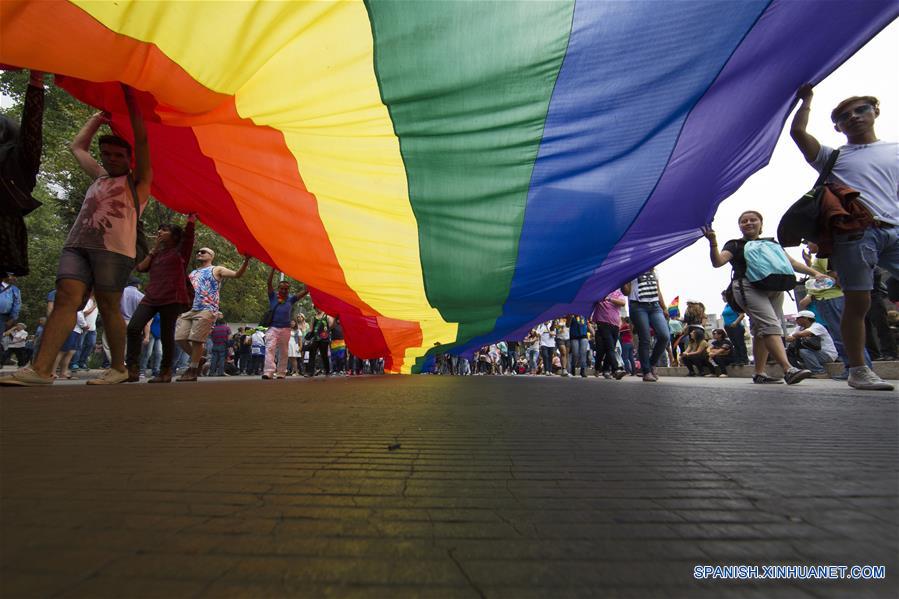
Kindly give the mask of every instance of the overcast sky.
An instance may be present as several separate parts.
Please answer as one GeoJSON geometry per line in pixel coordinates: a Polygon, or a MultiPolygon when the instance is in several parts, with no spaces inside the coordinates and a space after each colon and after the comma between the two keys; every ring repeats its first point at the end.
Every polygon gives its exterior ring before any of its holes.
{"type": "MultiPolygon", "coordinates": [[[[880,140],[899,141],[899,21],[893,23],[815,88],[808,130],[823,144],[836,148],[845,143],[845,137],[834,130],[829,117],[831,109],[844,98],[855,95],[872,95],[880,99],[881,113],[874,128],[880,140]]],[[[789,136],[791,115],[775,149],[769,165],[751,177],[738,191],[719,206],[713,225],[721,247],[729,239],[740,237],[736,219],[743,210],[755,209],[764,215],[763,236],[775,237],[777,224],[787,208],[813,185],[817,174],[804,160],[789,136]]],[[[679,295],[682,313],[687,299],[695,299],[703,302],[710,313],[720,314],[722,306],[720,294],[731,278],[729,265],[716,270],[710,265],[707,240],[702,238],[659,266],[660,283],[667,300],[679,295]]],[[[795,307],[787,297],[784,309],[786,314],[795,313],[795,307]]],[[[800,248],[790,248],[789,252],[800,260],[800,248]]]]}

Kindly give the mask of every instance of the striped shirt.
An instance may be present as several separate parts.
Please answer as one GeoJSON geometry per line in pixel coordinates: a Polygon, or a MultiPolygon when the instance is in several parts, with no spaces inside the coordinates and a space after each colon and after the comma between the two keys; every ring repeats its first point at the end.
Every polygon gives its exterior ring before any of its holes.
{"type": "Polygon", "coordinates": [[[638,277],[631,282],[631,290],[629,297],[629,301],[650,302],[659,302],[658,282],[654,268],[638,277]]]}

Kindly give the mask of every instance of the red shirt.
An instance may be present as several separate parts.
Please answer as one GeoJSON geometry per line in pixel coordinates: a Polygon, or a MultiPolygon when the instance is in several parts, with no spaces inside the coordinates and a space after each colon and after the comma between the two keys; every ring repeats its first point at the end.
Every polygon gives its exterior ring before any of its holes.
{"type": "Polygon", "coordinates": [[[192,256],[194,240],[194,222],[189,222],[185,228],[179,245],[174,247],[165,249],[152,256],[149,271],[149,282],[146,288],[144,297],[141,303],[155,306],[171,304],[191,304],[187,289],[186,269],[192,256]]]}

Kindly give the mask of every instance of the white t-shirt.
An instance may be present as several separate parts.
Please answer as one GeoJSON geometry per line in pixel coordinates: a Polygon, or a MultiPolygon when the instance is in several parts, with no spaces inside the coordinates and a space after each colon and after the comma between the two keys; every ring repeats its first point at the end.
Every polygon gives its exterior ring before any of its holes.
{"type": "Polygon", "coordinates": [[[265,336],[264,332],[256,330],[252,336],[251,355],[262,355],[263,351],[265,347],[265,336]]]}
{"type": "Polygon", "coordinates": [[[838,354],[833,341],[827,329],[821,324],[817,322],[813,322],[807,329],[800,329],[803,330],[807,330],[816,336],[820,338],[821,344],[821,351],[828,355],[831,361],[836,361],[838,354]]]}
{"type": "MultiPolygon", "coordinates": [[[[840,152],[832,172],[832,176],[861,194],[859,199],[875,218],[889,223],[899,225],[899,142],[878,141],[871,144],[858,145],[848,144],[841,147],[840,152]]],[[[811,164],[819,172],[823,169],[833,149],[822,145],[816,158],[811,164]]]]}
{"type": "Polygon", "coordinates": [[[86,331],[96,331],[96,324],[99,314],[94,298],[89,298],[83,311],[86,324],[86,331]],[[93,308],[93,310],[89,313],[87,312],[93,308]]]}
{"type": "Polygon", "coordinates": [[[76,314],[76,323],[72,331],[80,334],[83,333],[86,328],[86,320],[83,311],[79,310],[76,314]]]}
{"type": "Polygon", "coordinates": [[[10,334],[10,339],[9,343],[7,347],[11,349],[20,348],[25,347],[27,341],[28,335],[27,330],[17,330],[10,334]]]}
{"type": "Polygon", "coordinates": [[[554,336],[552,333],[552,327],[546,323],[543,323],[536,328],[536,331],[540,337],[540,347],[548,347],[555,348],[555,341],[554,336]]]}

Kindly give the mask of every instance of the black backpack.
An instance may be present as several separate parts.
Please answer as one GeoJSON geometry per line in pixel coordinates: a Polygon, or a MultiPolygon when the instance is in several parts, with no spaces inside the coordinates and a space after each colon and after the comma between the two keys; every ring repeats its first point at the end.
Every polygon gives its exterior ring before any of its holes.
{"type": "Polygon", "coordinates": [[[812,189],[805,194],[789,208],[782,218],[777,229],[777,238],[780,244],[785,247],[792,247],[799,246],[803,239],[818,241],[820,234],[820,206],[826,183],[839,154],[840,150],[834,150],[812,189]]]}

